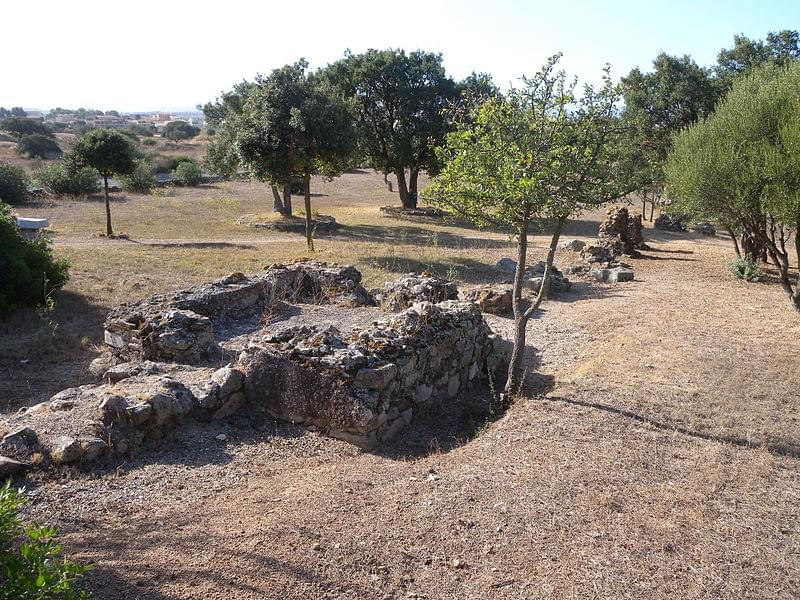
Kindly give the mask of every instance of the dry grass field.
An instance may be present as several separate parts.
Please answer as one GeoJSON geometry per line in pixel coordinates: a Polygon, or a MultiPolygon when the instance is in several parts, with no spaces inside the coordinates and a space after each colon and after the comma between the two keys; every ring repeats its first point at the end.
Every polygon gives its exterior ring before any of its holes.
{"type": "MultiPolygon", "coordinates": [[[[97,598],[192,599],[269,598],[733,598],[786,599],[800,596],[800,322],[773,281],[753,285],[735,279],[725,270],[732,251],[724,239],[646,230],[650,250],[632,261],[637,280],[623,285],[577,281],[574,291],[546,304],[529,326],[529,384],[525,396],[497,420],[475,419],[466,397],[455,412],[426,415],[391,445],[372,454],[280,422],[253,423],[243,419],[183,428],[168,449],[151,448],[113,470],[52,475],[30,482],[28,515],[57,525],[70,555],[94,566],[85,582],[97,598]]],[[[236,221],[244,215],[268,215],[272,199],[263,184],[230,182],[191,188],[174,188],[148,195],[116,194],[112,208],[116,231],[129,238],[110,240],[100,236],[104,221],[102,198],[49,200],[19,209],[21,215],[50,217],[55,253],[71,260],[71,277],[48,324],[31,311],[0,325],[0,410],[7,413],[44,400],[60,389],[88,382],[86,367],[99,352],[104,315],[113,305],[221,276],[307,255],[303,236],[248,227],[236,221]]],[[[374,172],[353,172],[333,181],[314,181],[313,209],[336,218],[342,228],[315,241],[319,259],[357,265],[370,287],[409,271],[429,270],[457,280],[461,288],[501,279],[493,264],[515,250],[507,235],[436,220],[403,220],[383,215],[378,207],[398,202],[374,172]]],[[[572,220],[564,237],[593,238],[602,212],[572,220]]],[[[535,237],[532,261],[544,256],[546,236],[535,237]]],[[[578,261],[573,252],[558,252],[559,267],[578,261]]],[[[511,322],[494,316],[491,326],[506,332],[511,322]]]]}

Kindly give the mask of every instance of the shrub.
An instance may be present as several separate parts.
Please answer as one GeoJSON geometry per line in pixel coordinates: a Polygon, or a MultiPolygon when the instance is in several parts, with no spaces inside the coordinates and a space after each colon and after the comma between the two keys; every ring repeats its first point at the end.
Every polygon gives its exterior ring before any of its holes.
{"type": "Polygon", "coordinates": [[[743,258],[738,258],[730,262],[728,266],[732,274],[736,277],[749,282],[757,282],[761,280],[763,275],[762,271],[752,258],[748,257],[743,258]]]}
{"type": "Polygon", "coordinates": [[[141,141],[142,145],[149,146],[153,146],[157,145],[157,140],[150,138],[146,138],[141,141]]]}
{"type": "Polygon", "coordinates": [[[36,133],[24,135],[19,141],[16,146],[16,152],[29,158],[39,158],[46,159],[54,155],[58,156],[62,153],[56,141],[52,137],[36,133]]]}
{"type": "Polygon", "coordinates": [[[0,257],[0,316],[6,315],[23,306],[32,306],[47,305],[51,300],[51,295],[68,281],[68,263],[65,259],[54,260],[49,240],[43,236],[32,240],[26,240],[20,233],[7,205],[0,203],[0,248],[4,249],[0,257]]]}
{"type": "Polygon", "coordinates": [[[6,131],[18,137],[33,134],[40,134],[49,137],[53,137],[52,131],[48,126],[41,122],[23,117],[13,117],[0,120],[0,130],[6,131]]]}
{"type": "Polygon", "coordinates": [[[175,141],[190,139],[197,136],[200,132],[200,128],[191,125],[184,121],[172,121],[166,124],[162,133],[162,137],[175,141]]]}
{"type": "Polygon", "coordinates": [[[0,161],[0,201],[13,205],[22,202],[27,195],[27,188],[29,181],[25,172],[20,168],[5,162],[0,161]]]}
{"type": "Polygon", "coordinates": [[[193,161],[182,161],[177,165],[172,173],[174,182],[179,185],[188,186],[197,186],[202,180],[202,173],[198,165],[193,161]]]}
{"type": "Polygon", "coordinates": [[[99,172],[90,167],[77,167],[66,161],[61,161],[39,169],[34,175],[34,180],[52,194],[59,195],[83,196],[99,192],[101,189],[99,172]]]}
{"type": "Polygon", "coordinates": [[[156,179],[154,175],[154,166],[149,160],[143,159],[137,159],[134,171],[130,174],[119,177],[120,187],[126,191],[142,193],[148,193],[156,184],[156,179]]]}
{"type": "Polygon", "coordinates": [[[0,600],[69,600],[88,599],[88,592],[76,591],[74,586],[79,577],[87,572],[88,568],[68,560],[61,555],[61,547],[55,540],[56,532],[54,528],[35,524],[23,525],[18,516],[19,507],[25,502],[16,490],[7,482],[0,490],[0,600]]]}
{"type": "Polygon", "coordinates": [[[186,162],[195,163],[196,161],[192,158],[185,155],[168,156],[157,154],[153,156],[153,158],[155,165],[155,173],[170,173],[176,169],[181,162],[186,162]]]}

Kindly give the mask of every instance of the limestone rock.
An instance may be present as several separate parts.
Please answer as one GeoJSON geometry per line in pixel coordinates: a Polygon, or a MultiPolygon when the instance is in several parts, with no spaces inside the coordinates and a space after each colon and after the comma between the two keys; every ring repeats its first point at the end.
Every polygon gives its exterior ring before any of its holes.
{"type": "Polygon", "coordinates": [[[469,292],[466,297],[467,300],[477,303],[482,312],[486,313],[503,315],[511,313],[512,309],[512,288],[497,289],[490,287],[484,287],[469,292]]]}
{"type": "Polygon", "coordinates": [[[586,246],[586,242],[576,239],[571,240],[560,243],[559,248],[566,250],[570,250],[575,252],[579,252],[586,246]]]}
{"type": "Polygon", "coordinates": [[[212,374],[212,381],[218,385],[217,395],[221,399],[225,399],[230,395],[241,390],[244,383],[244,376],[239,370],[235,369],[229,365],[219,369],[212,374]]]}
{"type": "Polygon", "coordinates": [[[622,266],[612,268],[596,269],[591,271],[592,276],[598,281],[611,283],[633,281],[634,279],[634,273],[633,269],[622,266]]]}
{"type": "Polygon", "coordinates": [[[83,451],[80,443],[74,438],[67,436],[60,436],[51,443],[49,450],[50,456],[54,463],[59,464],[67,464],[75,462],[81,458],[83,451]]]}
{"type": "Polygon", "coordinates": [[[435,303],[447,300],[454,300],[458,298],[458,290],[454,283],[430,273],[424,272],[420,274],[410,273],[402,276],[395,281],[387,282],[382,290],[375,296],[380,305],[389,310],[394,311],[403,310],[417,302],[424,301],[435,303]]]}
{"type": "Polygon", "coordinates": [[[654,226],[657,230],[676,232],[682,232],[686,231],[686,227],[683,222],[683,217],[679,216],[673,216],[663,213],[655,219],[654,226]]]}

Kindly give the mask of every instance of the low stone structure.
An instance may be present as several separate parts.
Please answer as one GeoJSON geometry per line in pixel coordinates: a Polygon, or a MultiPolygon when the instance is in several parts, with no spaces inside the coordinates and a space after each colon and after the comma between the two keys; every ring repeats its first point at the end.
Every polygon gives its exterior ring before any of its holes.
{"type": "MultiPolygon", "coordinates": [[[[534,265],[527,266],[524,275],[524,286],[537,294],[542,282],[546,265],[545,261],[540,261],[534,265]]],[[[555,265],[551,265],[549,290],[551,294],[557,294],[571,290],[571,283],[555,265]]],[[[501,272],[511,276],[515,274],[517,262],[509,258],[502,258],[496,264],[496,269],[501,272]]]]}
{"type": "Polygon", "coordinates": [[[600,224],[598,237],[599,245],[607,248],[613,256],[626,255],[635,256],[638,250],[644,248],[644,240],[642,232],[642,215],[630,215],[627,207],[610,207],[607,212],[605,220],[600,224]]]}
{"type": "Polygon", "coordinates": [[[501,387],[510,352],[510,343],[492,333],[476,304],[451,300],[417,303],[401,312],[343,332],[333,326],[309,324],[280,328],[256,320],[256,329],[242,344],[243,350],[225,366],[202,360],[186,365],[213,347],[215,326],[241,312],[251,312],[277,297],[314,298],[323,290],[327,299],[356,305],[346,310],[369,312],[378,309],[357,306],[371,299],[360,285],[360,273],[354,269],[306,262],[272,267],[256,277],[237,274],[209,284],[113,309],[105,325],[112,335],[122,337],[125,344],[111,344],[115,360],[107,361],[102,384],[65,389],[48,400],[0,423],[0,468],[8,472],[50,465],[85,464],[127,454],[149,440],[159,439],[186,419],[211,420],[244,413],[255,415],[262,413],[310,427],[368,449],[392,437],[409,423],[418,409],[432,402],[449,402],[476,380],[491,378],[501,387]],[[169,360],[149,360],[152,355],[167,355],[169,360]]]}
{"type": "Polygon", "coordinates": [[[716,227],[711,223],[706,221],[704,222],[696,223],[692,228],[693,232],[699,233],[703,235],[712,236],[716,235],[716,227]]]}
{"type": "Polygon", "coordinates": [[[380,306],[393,312],[403,310],[418,302],[430,302],[437,303],[442,301],[458,299],[458,290],[456,284],[430,273],[424,272],[420,274],[410,272],[393,281],[385,283],[384,288],[373,295],[380,306]]]}
{"type": "Polygon", "coordinates": [[[305,261],[287,265],[272,265],[261,274],[250,276],[237,273],[211,283],[166,295],[156,295],[139,302],[121,305],[110,312],[105,323],[105,342],[121,360],[164,360],[193,364],[220,354],[214,335],[214,322],[233,316],[239,318],[247,314],[254,314],[277,302],[337,303],[352,306],[374,305],[374,299],[361,285],[361,273],[351,266],[328,265],[317,261],[305,261]]]}

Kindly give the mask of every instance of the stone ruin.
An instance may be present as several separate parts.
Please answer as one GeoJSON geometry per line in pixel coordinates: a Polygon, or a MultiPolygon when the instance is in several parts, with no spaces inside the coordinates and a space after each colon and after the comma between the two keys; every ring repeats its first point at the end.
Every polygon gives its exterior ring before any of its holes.
{"type": "Polygon", "coordinates": [[[403,310],[416,302],[424,301],[436,303],[447,300],[454,300],[458,298],[458,290],[456,284],[447,280],[427,272],[421,274],[411,273],[402,276],[396,280],[385,284],[382,290],[376,291],[374,295],[377,302],[384,308],[391,311],[403,310]]]}
{"type": "MultiPolygon", "coordinates": [[[[583,262],[567,268],[567,273],[576,275],[587,274],[599,282],[613,282],[632,281],[634,277],[633,269],[619,261],[622,255],[634,257],[639,256],[639,250],[648,248],[644,241],[642,215],[630,215],[627,207],[610,207],[607,212],[605,220],[600,224],[597,243],[580,246],[580,254],[583,262]]],[[[569,249],[576,249],[579,245],[575,245],[569,249]]]]}
{"type": "MultiPolygon", "coordinates": [[[[510,343],[491,331],[476,304],[449,299],[435,303],[408,296],[409,308],[390,302],[395,314],[383,312],[363,286],[357,269],[309,261],[270,267],[256,276],[238,274],[176,293],[155,295],[142,301],[114,308],[105,323],[108,354],[93,363],[96,370],[102,364],[103,382],[69,389],[0,423],[0,475],[48,465],[88,464],[127,454],[149,440],[160,439],[188,418],[205,421],[241,414],[266,415],[297,423],[370,450],[395,435],[426,405],[452,401],[475,381],[491,379],[500,387],[510,353],[510,343]],[[281,321],[272,317],[282,310],[291,316],[281,321]]],[[[452,296],[456,291],[425,274],[418,280],[403,278],[419,296],[452,296]]]]}

